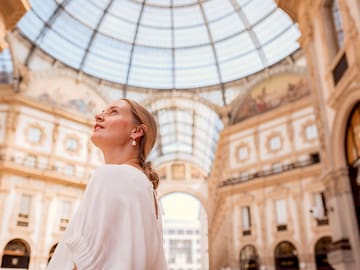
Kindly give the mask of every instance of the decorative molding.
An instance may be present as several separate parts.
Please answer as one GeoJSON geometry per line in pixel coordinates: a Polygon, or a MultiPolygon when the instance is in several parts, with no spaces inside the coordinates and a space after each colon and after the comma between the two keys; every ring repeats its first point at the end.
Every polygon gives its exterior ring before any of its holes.
{"type": "Polygon", "coordinates": [[[236,146],[234,153],[235,159],[237,162],[238,163],[244,162],[249,160],[250,156],[250,148],[248,143],[242,142],[236,146]],[[240,157],[241,151],[246,151],[246,156],[244,157],[240,157]]]}
{"type": "Polygon", "coordinates": [[[66,152],[71,155],[79,155],[82,147],[81,140],[78,135],[77,135],[73,133],[71,134],[67,134],[63,140],[63,150],[64,148],[66,152]],[[71,141],[72,141],[77,145],[73,146],[71,141]]]}
{"type": "Polygon", "coordinates": [[[284,146],[284,140],[282,135],[281,132],[277,131],[273,131],[266,137],[266,141],[265,146],[267,150],[268,153],[275,154],[282,150],[283,150],[284,146]],[[278,138],[279,140],[279,142],[280,144],[278,148],[273,149],[271,145],[271,141],[278,138]]]}
{"type": "Polygon", "coordinates": [[[45,128],[38,123],[36,122],[34,122],[27,125],[24,131],[24,135],[25,139],[29,144],[34,145],[42,145],[46,138],[46,135],[45,128]],[[32,128],[39,130],[40,134],[39,139],[38,141],[32,141],[29,135],[32,128]]]}
{"type": "Polygon", "coordinates": [[[316,141],[317,141],[318,137],[318,131],[317,126],[314,119],[310,119],[308,120],[302,124],[301,129],[300,136],[304,142],[312,143],[316,141]],[[313,138],[308,138],[307,136],[306,129],[314,125],[315,129],[316,127],[317,136],[313,138]]]}
{"type": "Polygon", "coordinates": [[[340,168],[335,170],[331,171],[326,175],[324,177],[322,180],[324,184],[326,189],[325,188],[326,197],[328,200],[331,198],[347,193],[351,193],[351,189],[350,182],[348,174],[348,168],[340,168]]]}

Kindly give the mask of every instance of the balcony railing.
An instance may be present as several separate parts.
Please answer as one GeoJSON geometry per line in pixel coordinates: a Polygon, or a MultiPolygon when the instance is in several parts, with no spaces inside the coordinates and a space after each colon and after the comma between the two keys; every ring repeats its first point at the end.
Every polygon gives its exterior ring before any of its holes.
{"type": "Polygon", "coordinates": [[[222,182],[219,186],[220,188],[223,187],[228,186],[235,185],[253,180],[257,178],[266,177],[279,174],[297,169],[306,167],[311,166],[315,164],[320,163],[320,158],[319,153],[312,153],[314,154],[310,154],[309,159],[295,162],[294,163],[279,165],[270,169],[266,170],[259,171],[254,173],[251,173],[237,177],[230,178],[222,182]]]}
{"type": "Polygon", "coordinates": [[[15,165],[21,166],[25,169],[34,169],[38,170],[42,173],[46,172],[50,173],[54,173],[58,174],[62,176],[75,178],[82,179],[89,177],[86,173],[84,169],[84,171],[78,171],[74,170],[73,172],[69,173],[68,167],[66,165],[62,166],[58,166],[52,165],[46,162],[40,162],[40,161],[36,159],[32,160],[29,160],[27,156],[23,157],[8,156],[2,155],[0,153],[0,162],[9,162],[15,165]]]}

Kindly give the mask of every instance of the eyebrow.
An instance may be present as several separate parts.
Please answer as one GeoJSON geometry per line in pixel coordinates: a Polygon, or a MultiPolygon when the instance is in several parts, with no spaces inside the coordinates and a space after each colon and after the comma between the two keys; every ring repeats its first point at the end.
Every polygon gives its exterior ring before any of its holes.
{"type": "Polygon", "coordinates": [[[110,110],[115,108],[120,109],[122,108],[119,106],[114,105],[112,106],[111,106],[108,108],[101,111],[101,113],[105,113],[106,111],[110,111],[110,110]]]}

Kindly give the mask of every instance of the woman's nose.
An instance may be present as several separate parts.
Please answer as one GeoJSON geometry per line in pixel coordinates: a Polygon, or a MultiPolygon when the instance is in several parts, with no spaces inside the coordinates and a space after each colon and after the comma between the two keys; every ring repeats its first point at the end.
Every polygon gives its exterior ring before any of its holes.
{"type": "Polygon", "coordinates": [[[96,114],[95,117],[95,121],[100,122],[102,122],[104,119],[103,113],[98,113],[100,114],[96,114]]]}

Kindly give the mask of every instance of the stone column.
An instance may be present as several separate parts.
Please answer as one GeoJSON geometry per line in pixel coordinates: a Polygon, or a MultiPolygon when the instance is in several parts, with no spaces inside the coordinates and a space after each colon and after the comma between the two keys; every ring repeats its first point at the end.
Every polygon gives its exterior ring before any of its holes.
{"type": "Polygon", "coordinates": [[[355,265],[360,265],[360,259],[359,255],[360,249],[360,244],[357,223],[355,219],[355,212],[347,167],[340,169],[334,170],[327,174],[322,180],[324,183],[326,188],[325,193],[328,204],[330,225],[332,232],[332,241],[333,241],[331,250],[328,254],[329,263],[337,270],[356,270],[359,268],[355,265]]]}
{"type": "Polygon", "coordinates": [[[257,208],[258,216],[258,220],[260,224],[258,224],[258,236],[261,240],[261,246],[260,246],[258,251],[259,255],[259,262],[260,270],[263,269],[270,269],[273,265],[272,266],[273,256],[273,252],[274,251],[270,250],[268,242],[269,242],[268,235],[267,236],[268,230],[268,222],[266,214],[266,199],[264,195],[264,193],[260,194],[257,194],[257,196],[255,204],[257,208]]]}
{"type": "MultiPolygon", "coordinates": [[[[0,178],[0,236],[3,236],[5,231],[6,230],[7,230],[9,224],[6,221],[5,223],[6,219],[7,221],[5,212],[7,207],[10,207],[10,205],[6,203],[11,189],[11,187],[8,182],[5,182],[4,179],[5,176],[3,174],[0,178]]],[[[0,244],[2,239],[0,237],[0,244]]]]}

